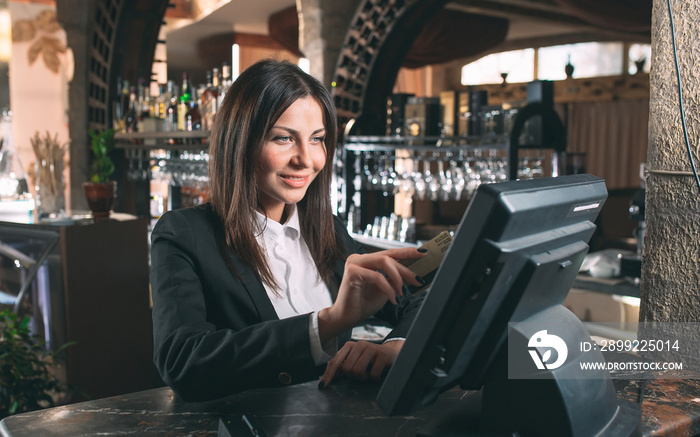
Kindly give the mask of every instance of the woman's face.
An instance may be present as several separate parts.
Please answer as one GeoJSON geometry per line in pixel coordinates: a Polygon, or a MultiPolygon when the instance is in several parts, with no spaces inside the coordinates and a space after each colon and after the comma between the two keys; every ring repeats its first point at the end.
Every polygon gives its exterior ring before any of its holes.
{"type": "Polygon", "coordinates": [[[324,115],[320,104],[312,97],[304,97],[297,100],[281,115],[265,138],[258,168],[259,200],[269,218],[280,222],[286,205],[298,203],[304,196],[310,184],[324,167],[326,159],[324,115]]]}

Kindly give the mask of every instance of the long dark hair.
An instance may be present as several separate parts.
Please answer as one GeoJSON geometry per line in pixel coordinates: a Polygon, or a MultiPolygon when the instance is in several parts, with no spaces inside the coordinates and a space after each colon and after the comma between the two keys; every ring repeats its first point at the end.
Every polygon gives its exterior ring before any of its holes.
{"type": "Polygon", "coordinates": [[[263,60],[244,70],[227,91],[221,107],[217,112],[210,137],[209,156],[209,200],[222,221],[227,248],[232,250],[241,261],[255,272],[263,282],[277,290],[278,286],[271,271],[263,250],[255,238],[262,230],[258,228],[254,213],[259,207],[257,172],[263,142],[274,124],[290,105],[300,98],[311,97],[320,104],[324,115],[326,157],[325,166],[309,186],[305,196],[297,205],[302,236],[307,245],[321,277],[327,284],[331,284],[336,260],[342,255],[335,236],[330,198],[332,168],[337,139],[337,121],[335,107],[329,92],[319,81],[301,70],[298,66],[285,61],[263,60]]]}

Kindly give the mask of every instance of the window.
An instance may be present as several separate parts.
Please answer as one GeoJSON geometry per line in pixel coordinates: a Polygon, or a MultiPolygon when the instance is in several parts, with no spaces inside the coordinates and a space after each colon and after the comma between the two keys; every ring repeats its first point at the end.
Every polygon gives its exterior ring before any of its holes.
{"type": "MultiPolygon", "coordinates": [[[[535,67],[535,49],[516,50],[488,55],[462,67],[461,81],[462,85],[473,85],[501,83],[505,74],[507,82],[518,83],[529,82],[536,79],[547,80],[562,80],[566,78],[565,66],[570,62],[574,66],[573,77],[578,78],[621,75],[623,71],[623,56],[626,45],[621,42],[589,42],[537,48],[537,63],[535,67]]],[[[651,50],[649,44],[631,44],[628,48],[628,64],[625,68],[631,74],[635,74],[640,66],[644,72],[649,73],[651,50]]]]}
{"type": "Polygon", "coordinates": [[[651,54],[651,46],[648,44],[631,44],[629,48],[628,57],[628,70],[629,74],[636,74],[638,71],[638,67],[641,67],[641,71],[645,73],[649,73],[651,54]]]}
{"type": "Polygon", "coordinates": [[[502,74],[506,74],[506,81],[515,83],[528,82],[534,80],[534,49],[524,49],[488,55],[476,61],[466,65],[462,68],[461,83],[464,85],[473,85],[499,83],[503,81],[502,74]]]}
{"type": "Polygon", "coordinates": [[[579,78],[601,76],[612,76],[622,74],[622,66],[623,46],[622,42],[592,42],[540,48],[538,52],[538,78],[544,80],[561,80],[566,78],[565,67],[569,60],[574,67],[573,78],[579,78]]]}

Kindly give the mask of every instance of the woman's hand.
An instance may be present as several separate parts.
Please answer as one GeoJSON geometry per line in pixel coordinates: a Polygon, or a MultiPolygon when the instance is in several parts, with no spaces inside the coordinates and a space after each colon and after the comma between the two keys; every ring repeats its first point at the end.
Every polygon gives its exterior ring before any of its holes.
{"type": "Polygon", "coordinates": [[[340,285],[337,298],[333,305],[320,311],[318,315],[319,331],[320,338],[323,343],[335,337],[371,316],[381,309],[388,300],[395,304],[397,295],[401,296],[404,282],[417,286],[422,285],[418,277],[407,267],[399,263],[398,260],[423,257],[425,253],[424,249],[407,248],[403,249],[393,249],[361,255],[355,254],[349,256],[346,262],[343,279],[340,285]]]}
{"type": "Polygon", "coordinates": [[[338,352],[334,358],[330,360],[319,384],[320,389],[328,386],[333,379],[338,374],[346,374],[353,378],[363,381],[370,379],[374,380],[378,380],[381,376],[384,370],[393,364],[404,342],[403,340],[394,340],[381,344],[377,344],[364,341],[354,342],[347,342],[338,352]]]}

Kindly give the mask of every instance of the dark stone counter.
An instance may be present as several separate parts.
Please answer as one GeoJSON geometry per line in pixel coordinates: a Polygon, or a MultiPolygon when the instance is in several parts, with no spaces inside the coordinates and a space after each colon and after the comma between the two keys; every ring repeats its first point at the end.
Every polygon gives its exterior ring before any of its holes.
{"type": "MultiPolygon", "coordinates": [[[[453,389],[445,393],[430,407],[409,416],[387,417],[374,401],[379,383],[357,383],[342,379],[323,390],[318,390],[315,382],[281,388],[252,390],[215,401],[188,404],[177,398],[169,388],[161,388],[90,401],[7,417],[0,424],[0,435],[18,437],[123,435],[156,436],[217,436],[219,417],[244,414],[255,416],[269,436],[412,436],[432,419],[448,408],[463,400],[465,391],[453,389]]],[[[641,428],[643,435],[666,436],[692,436],[700,433],[700,381],[663,379],[644,382],[637,380],[615,380],[619,398],[635,402],[639,402],[640,390],[644,385],[641,428]]]]}
{"type": "Polygon", "coordinates": [[[122,435],[193,436],[217,436],[219,417],[240,414],[255,414],[269,435],[347,436],[411,436],[443,406],[457,401],[464,392],[457,389],[444,394],[434,405],[418,414],[407,417],[387,417],[374,402],[379,383],[353,383],[349,381],[341,381],[319,391],[316,382],[290,386],[279,389],[263,389],[253,390],[219,400],[199,403],[187,403],[177,398],[169,388],[162,388],[69,405],[5,418],[0,424],[0,435],[16,437],[122,435]]]}
{"type": "Polygon", "coordinates": [[[639,380],[619,380],[615,381],[618,391],[618,397],[637,402],[641,400],[642,410],[641,429],[644,435],[659,437],[696,436],[700,435],[700,380],[676,379],[654,379],[646,382],[639,380]]]}

